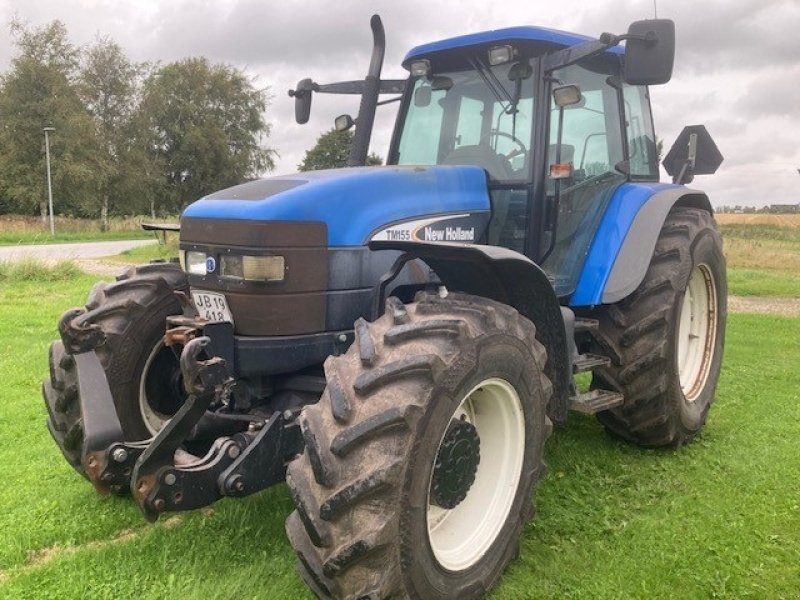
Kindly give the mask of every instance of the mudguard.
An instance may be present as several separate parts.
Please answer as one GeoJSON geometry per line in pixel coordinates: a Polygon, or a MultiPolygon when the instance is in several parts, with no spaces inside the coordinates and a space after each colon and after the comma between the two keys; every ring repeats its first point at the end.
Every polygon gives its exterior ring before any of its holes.
{"type": "Polygon", "coordinates": [[[619,302],[633,292],[643,280],[651,259],[658,237],[667,215],[674,206],[691,206],[713,212],[709,199],[703,192],[679,185],[631,183],[620,186],[614,195],[603,217],[591,244],[574,292],[569,301],[571,307],[592,306],[619,302]]]}
{"type": "Polygon", "coordinates": [[[556,422],[565,422],[571,381],[571,359],[569,355],[565,328],[559,303],[551,282],[541,268],[525,256],[504,247],[473,244],[379,241],[374,241],[369,244],[371,250],[400,250],[427,263],[447,288],[489,298],[512,306],[537,326],[537,339],[547,348],[548,356],[545,372],[553,385],[553,396],[548,407],[548,414],[556,422]]]}

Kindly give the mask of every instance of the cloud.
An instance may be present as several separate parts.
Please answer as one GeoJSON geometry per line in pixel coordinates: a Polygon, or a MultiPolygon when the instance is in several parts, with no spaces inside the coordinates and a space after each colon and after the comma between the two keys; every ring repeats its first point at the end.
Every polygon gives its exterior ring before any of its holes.
{"type": "MultiPolygon", "coordinates": [[[[300,78],[311,77],[320,83],[364,77],[371,49],[369,18],[374,13],[382,14],[388,43],[383,77],[404,78],[407,74],[399,65],[407,50],[416,45],[461,34],[516,25],[539,25],[598,36],[603,30],[623,34],[631,21],[653,17],[653,0],[562,0],[557,3],[525,2],[488,3],[475,0],[444,0],[434,3],[423,0],[375,0],[369,3],[357,0],[284,0],[278,3],[261,0],[32,0],[12,6],[10,0],[0,0],[0,16],[6,21],[15,14],[37,25],[58,18],[65,22],[73,39],[80,44],[90,43],[98,31],[115,39],[134,60],[171,61],[197,54],[244,69],[260,87],[269,87],[273,98],[266,117],[273,127],[268,143],[280,152],[277,172],[291,172],[337,114],[357,112],[357,97],[316,96],[310,122],[302,127],[293,122],[293,101],[285,94],[300,78]]],[[[659,15],[676,21],[677,53],[673,81],[652,89],[652,104],[658,133],[668,148],[685,124],[706,123],[726,159],[717,175],[698,178],[694,186],[707,189],[715,204],[764,204],[800,202],[798,173],[789,165],[800,162],[796,137],[800,124],[800,3],[796,0],[705,0],[658,0],[659,15]]],[[[379,109],[372,148],[385,158],[397,105],[379,109]]],[[[12,50],[7,36],[0,36],[0,67],[8,64],[12,50]]]]}

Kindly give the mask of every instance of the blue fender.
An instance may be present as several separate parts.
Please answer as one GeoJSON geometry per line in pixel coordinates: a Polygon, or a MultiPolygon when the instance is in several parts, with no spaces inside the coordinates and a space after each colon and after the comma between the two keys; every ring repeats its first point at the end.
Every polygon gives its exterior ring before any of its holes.
{"type": "Polygon", "coordinates": [[[649,265],[658,237],[667,215],[674,206],[692,206],[714,213],[708,198],[703,192],[674,184],[646,183],[628,183],[620,186],[612,198],[592,241],[574,292],[570,298],[569,305],[573,307],[593,306],[618,302],[633,292],[643,280],[649,265]]]}

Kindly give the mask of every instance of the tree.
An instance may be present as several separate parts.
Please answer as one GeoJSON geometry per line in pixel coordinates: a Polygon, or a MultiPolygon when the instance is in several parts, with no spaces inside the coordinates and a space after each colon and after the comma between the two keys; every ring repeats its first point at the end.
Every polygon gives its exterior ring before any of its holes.
{"type": "Polygon", "coordinates": [[[47,214],[47,201],[43,126],[53,126],[57,131],[50,137],[54,194],[57,208],[64,213],[79,210],[84,199],[95,194],[102,165],[98,161],[102,153],[96,142],[91,121],[73,85],[80,56],[80,51],[69,42],[65,26],[58,20],[36,29],[16,21],[10,26],[18,54],[12,59],[10,71],[3,76],[0,100],[0,187],[8,205],[18,212],[32,214],[38,210],[44,220],[47,214]]]}
{"type": "MultiPolygon", "coordinates": [[[[299,171],[305,171],[346,167],[354,137],[352,130],[340,131],[332,129],[320,135],[314,147],[306,151],[303,161],[298,166],[299,171]]],[[[367,159],[367,166],[382,165],[382,158],[374,153],[370,153],[367,159]]]]}
{"type": "Polygon", "coordinates": [[[158,68],[147,78],[144,85],[143,114],[152,133],[151,152],[164,166],[168,206],[162,208],[178,210],[187,203],[211,192],[252,178],[274,167],[275,150],[262,146],[262,141],[269,135],[270,127],[262,117],[268,103],[267,90],[255,88],[250,80],[239,70],[223,64],[211,64],[206,58],[189,58],[158,68]]]}
{"type": "Polygon", "coordinates": [[[92,117],[98,142],[104,151],[98,161],[102,167],[98,172],[100,196],[93,199],[99,208],[102,229],[107,230],[109,207],[113,201],[117,212],[125,212],[136,196],[136,191],[145,192],[140,170],[147,168],[142,163],[147,160],[146,145],[147,138],[140,121],[136,119],[138,104],[138,96],[143,66],[132,63],[124,54],[120,46],[105,36],[97,40],[95,44],[86,51],[78,80],[78,92],[88,112],[92,117]]]}

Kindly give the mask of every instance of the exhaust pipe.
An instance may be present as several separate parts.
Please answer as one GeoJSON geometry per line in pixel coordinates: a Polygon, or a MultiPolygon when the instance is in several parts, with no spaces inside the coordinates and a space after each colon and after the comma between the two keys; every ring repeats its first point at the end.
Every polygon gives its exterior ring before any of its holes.
{"type": "Polygon", "coordinates": [[[376,14],[371,17],[370,24],[373,35],[373,49],[370,64],[365,80],[358,113],[352,146],[347,166],[362,166],[366,164],[375,115],[380,92],[380,79],[385,51],[385,33],[380,17],[376,14]]]}

